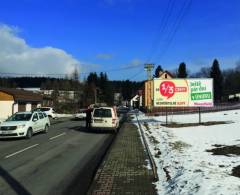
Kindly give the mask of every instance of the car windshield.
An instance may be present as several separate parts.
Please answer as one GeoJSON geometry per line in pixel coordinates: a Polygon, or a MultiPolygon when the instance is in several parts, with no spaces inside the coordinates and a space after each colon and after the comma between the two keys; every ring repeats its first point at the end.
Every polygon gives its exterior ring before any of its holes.
{"type": "Polygon", "coordinates": [[[105,117],[109,118],[110,117],[111,118],[112,117],[111,112],[111,110],[110,109],[95,109],[94,113],[94,117],[105,117]]]}
{"type": "Polygon", "coordinates": [[[31,118],[32,114],[28,113],[28,114],[21,113],[23,114],[15,114],[11,116],[11,117],[6,120],[8,121],[29,121],[31,118]]]}
{"type": "Polygon", "coordinates": [[[44,112],[45,111],[49,111],[51,109],[49,108],[39,108],[39,110],[44,112]]]}

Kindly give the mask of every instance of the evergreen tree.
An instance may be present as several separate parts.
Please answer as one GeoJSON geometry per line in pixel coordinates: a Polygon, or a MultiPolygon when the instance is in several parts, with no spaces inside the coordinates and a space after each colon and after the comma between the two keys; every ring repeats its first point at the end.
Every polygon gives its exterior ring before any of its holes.
{"type": "Polygon", "coordinates": [[[159,73],[164,70],[162,69],[161,65],[158,65],[156,69],[155,70],[155,74],[153,76],[154,78],[158,78],[159,77],[159,73]]]}
{"type": "Polygon", "coordinates": [[[79,81],[79,72],[77,68],[76,66],[71,74],[71,79],[75,81],[79,81]]]}
{"type": "Polygon", "coordinates": [[[215,59],[213,62],[210,73],[210,77],[213,78],[214,92],[214,97],[215,101],[220,101],[222,96],[223,86],[223,77],[222,73],[220,69],[219,62],[215,59]]]}
{"type": "Polygon", "coordinates": [[[177,76],[179,78],[187,78],[188,75],[186,69],[186,65],[183,61],[182,64],[181,62],[178,69],[177,76]]]}
{"type": "Polygon", "coordinates": [[[94,73],[90,73],[87,78],[87,80],[88,84],[92,84],[97,85],[98,80],[98,76],[96,72],[92,72],[94,73]]]}

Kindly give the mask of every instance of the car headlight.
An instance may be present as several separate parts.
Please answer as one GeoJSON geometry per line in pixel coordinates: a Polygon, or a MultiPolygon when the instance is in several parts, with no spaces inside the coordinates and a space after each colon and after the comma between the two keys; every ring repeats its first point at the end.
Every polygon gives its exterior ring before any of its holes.
{"type": "Polygon", "coordinates": [[[18,129],[24,128],[26,125],[25,124],[23,125],[18,125],[17,128],[18,129]]]}

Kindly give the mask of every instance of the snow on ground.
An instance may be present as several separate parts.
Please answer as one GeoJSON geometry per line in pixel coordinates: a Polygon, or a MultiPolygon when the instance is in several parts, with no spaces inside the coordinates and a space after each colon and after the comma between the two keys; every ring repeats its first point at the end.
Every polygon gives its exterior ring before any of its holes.
{"type": "MultiPolygon", "coordinates": [[[[212,155],[212,153],[205,150],[216,148],[214,144],[225,145],[240,145],[240,110],[233,110],[231,111],[226,111],[210,113],[202,113],[202,122],[215,121],[222,121],[231,122],[233,123],[207,126],[199,126],[175,128],[168,128],[161,125],[161,124],[165,123],[165,116],[152,117],[146,116],[142,113],[137,114],[152,154],[158,168],[159,181],[155,183],[159,194],[197,194],[202,195],[209,194],[225,194],[229,195],[234,194],[240,194],[240,178],[231,176],[232,170],[235,167],[240,165],[240,156],[230,155],[212,155]]],[[[198,123],[198,114],[188,114],[186,115],[177,115],[169,116],[169,121],[179,123],[198,123]]],[[[132,121],[137,124],[136,118],[132,121]]]]}
{"type": "Polygon", "coordinates": [[[73,117],[75,115],[71,114],[56,114],[56,117],[59,118],[69,117],[73,117]]]}

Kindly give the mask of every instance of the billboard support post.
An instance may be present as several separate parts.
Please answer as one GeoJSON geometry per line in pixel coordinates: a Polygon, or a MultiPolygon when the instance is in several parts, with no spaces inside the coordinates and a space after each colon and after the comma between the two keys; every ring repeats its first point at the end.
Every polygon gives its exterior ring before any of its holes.
{"type": "Polygon", "coordinates": [[[199,124],[201,124],[201,110],[199,106],[199,124]]]}
{"type": "Polygon", "coordinates": [[[168,110],[166,106],[166,127],[168,124],[168,110]]]}

